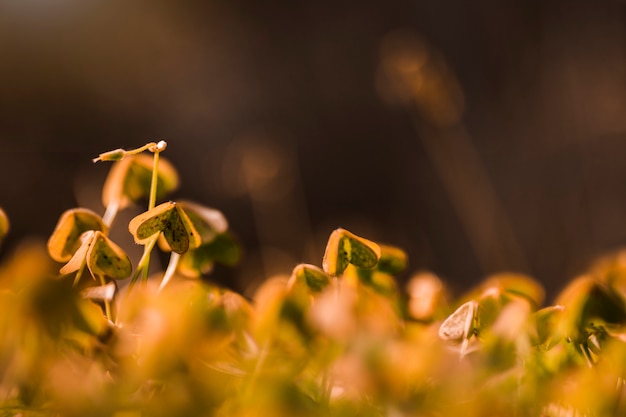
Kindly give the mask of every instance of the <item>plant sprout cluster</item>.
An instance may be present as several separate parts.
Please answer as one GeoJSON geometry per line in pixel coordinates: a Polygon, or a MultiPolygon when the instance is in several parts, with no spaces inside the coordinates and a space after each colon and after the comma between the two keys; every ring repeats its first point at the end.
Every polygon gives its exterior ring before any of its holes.
{"type": "MultiPolygon", "coordinates": [[[[241,253],[221,212],[190,201],[165,201],[166,196],[179,185],[174,167],[159,155],[167,146],[163,141],[128,151],[120,149],[102,154],[95,161],[113,161],[101,195],[106,209],[102,216],[82,207],[63,212],[46,245],[26,243],[15,249],[0,266],[0,416],[371,416],[626,416],[625,382],[626,372],[626,257],[623,253],[600,260],[587,274],[572,281],[558,296],[553,306],[543,306],[544,289],[530,277],[509,273],[492,276],[454,301],[439,278],[428,272],[415,273],[403,289],[394,278],[407,268],[407,256],[400,248],[370,241],[341,228],[331,232],[320,266],[300,263],[287,278],[269,278],[250,299],[202,279],[216,262],[234,267],[241,253]],[[136,266],[108,234],[113,227],[126,227],[144,251],[136,266]],[[171,253],[166,270],[149,277],[150,257],[156,249],[171,253]],[[113,224],[119,210],[147,202],[147,209],[125,225],[113,224]]],[[[0,210],[0,236],[4,237],[10,228],[8,218],[0,210]]]]}

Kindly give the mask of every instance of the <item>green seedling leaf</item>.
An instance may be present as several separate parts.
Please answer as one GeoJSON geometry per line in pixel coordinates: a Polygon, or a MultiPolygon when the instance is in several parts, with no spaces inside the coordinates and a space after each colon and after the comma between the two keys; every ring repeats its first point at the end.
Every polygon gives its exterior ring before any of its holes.
{"type": "Polygon", "coordinates": [[[332,282],[332,278],[328,275],[320,268],[316,266],[308,264],[299,264],[293,270],[287,287],[292,288],[297,285],[302,286],[312,292],[318,293],[324,290],[332,282]]]}
{"type": "Polygon", "coordinates": [[[523,274],[515,273],[501,273],[492,275],[474,289],[467,294],[466,299],[476,299],[481,300],[485,298],[496,298],[500,304],[505,304],[514,299],[523,298],[536,308],[543,302],[544,296],[544,291],[542,286],[532,278],[523,274]]]}
{"type": "Polygon", "coordinates": [[[5,212],[0,207],[0,243],[3,243],[2,242],[8,233],[10,228],[10,225],[9,220],[5,212]]]}
{"type": "MultiPolygon", "coordinates": [[[[104,206],[107,207],[112,204],[117,204],[120,210],[149,197],[153,165],[153,157],[145,154],[130,155],[113,164],[104,184],[102,198],[104,206]]],[[[161,157],[158,164],[157,187],[156,199],[160,200],[178,187],[178,175],[175,169],[166,159],[161,157]]]]}
{"type": "Polygon", "coordinates": [[[107,228],[100,217],[92,211],[84,208],[76,208],[65,211],[61,216],[47,244],[49,254],[56,262],[66,262],[70,260],[82,243],[80,238],[83,233],[89,230],[107,232],[107,228]]]}
{"type": "Polygon", "coordinates": [[[210,242],[217,237],[217,236],[226,232],[228,228],[228,223],[224,215],[218,210],[200,205],[196,203],[188,201],[177,202],[187,215],[198,232],[200,236],[202,243],[206,243],[210,242]]]}
{"type": "Polygon", "coordinates": [[[553,306],[546,307],[535,312],[534,316],[536,328],[536,339],[533,341],[535,345],[540,345],[547,349],[551,348],[562,339],[555,333],[555,329],[564,311],[564,307],[560,305],[555,305],[553,306]]]}
{"type": "Polygon", "coordinates": [[[622,325],[626,323],[626,305],[621,295],[606,283],[588,276],[582,276],[571,282],[557,297],[556,303],[564,306],[565,310],[557,328],[559,334],[576,340],[587,338],[587,330],[588,325],[598,321],[612,325],[622,325]]]}
{"type": "Polygon", "coordinates": [[[133,235],[135,242],[141,244],[145,242],[156,234],[162,232],[165,239],[172,251],[181,254],[198,247],[201,243],[200,235],[193,225],[191,221],[182,208],[174,202],[166,202],[156,207],[133,218],[129,224],[129,231],[133,235]]]}
{"type": "Polygon", "coordinates": [[[233,266],[237,264],[241,257],[241,251],[239,245],[230,233],[221,233],[208,243],[204,243],[197,248],[190,250],[183,254],[178,264],[177,271],[188,277],[196,278],[211,271],[214,264],[216,262],[226,266],[233,266]]]}
{"type": "Polygon", "coordinates": [[[381,244],[380,246],[381,254],[376,269],[381,272],[387,273],[393,275],[403,272],[406,268],[408,264],[408,258],[406,252],[399,248],[394,246],[381,244]]]}
{"type": "Polygon", "coordinates": [[[85,262],[94,279],[96,275],[105,276],[115,279],[123,279],[129,277],[132,271],[132,265],[126,253],[100,231],[87,231],[81,237],[82,244],[70,260],[60,271],[61,274],[69,274],[79,270],[83,262],[85,262]]]}
{"type": "Polygon", "coordinates": [[[369,269],[375,267],[381,255],[381,249],[376,243],[360,237],[344,229],[340,228],[333,231],[330,236],[327,244],[323,260],[323,270],[328,274],[332,276],[337,276],[343,273],[349,263],[359,268],[369,269]]]}

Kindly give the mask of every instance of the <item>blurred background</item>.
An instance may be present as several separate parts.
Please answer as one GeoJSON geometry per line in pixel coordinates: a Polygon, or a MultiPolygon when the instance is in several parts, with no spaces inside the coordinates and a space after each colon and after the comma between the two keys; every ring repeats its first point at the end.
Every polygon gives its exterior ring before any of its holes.
{"type": "Polygon", "coordinates": [[[174,198],[185,197],[222,210],[245,248],[245,259],[236,271],[216,270],[213,278],[241,290],[274,273],[288,273],[297,262],[320,264],[326,239],[332,230],[340,226],[360,235],[406,248],[410,258],[410,272],[431,269],[460,292],[493,272],[509,270],[531,274],[543,283],[551,296],[596,257],[626,244],[626,5],[623,1],[535,0],[484,1],[437,0],[341,1],[168,1],[132,2],[117,0],[0,0],[0,203],[13,223],[5,251],[27,235],[47,238],[62,211],[80,204],[103,213],[98,190],[110,165],[90,163],[101,152],[119,147],[130,148],[163,138],[169,143],[165,156],[179,169],[182,185],[174,198]]]}

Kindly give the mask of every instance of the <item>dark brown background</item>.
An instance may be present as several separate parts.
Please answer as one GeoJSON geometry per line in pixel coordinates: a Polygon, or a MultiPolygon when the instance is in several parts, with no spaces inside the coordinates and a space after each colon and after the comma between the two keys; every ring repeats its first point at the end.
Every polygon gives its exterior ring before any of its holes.
{"type": "Polygon", "coordinates": [[[0,0],[0,203],[11,217],[13,228],[8,248],[27,235],[47,236],[62,211],[81,203],[103,210],[86,184],[99,185],[108,167],[91,164],[90,158],[107,149],[138,146],[150,140],[166,139],[170,145],[165,154],[180,170],[182,187],[177,194],[222,209],[246,248],[247,259],[236,272],[217,270],[214,277],[239,288],[276,271],[288,272],[295,262],[320,263],[324,241],[333,228],[342,226],[371,238],[404,246],[410,254],[411,271],[430,268],[461,290],[487,274],[504,269],[520,270],[539,278],[552,293],[598,255],[626,244],[626,21],[623,1],[462,1],[458,0],[324,1],[80,1],[0,0]],[[376,89],[381,60],[380,47],[387,34],[402,28],[418,36],[444,62],[463,92],[462,117],[457,121],[474,162],[486,177],[499,214],[492,218],[480,191],[475,193],[453,140],[435,163],[427,145],[436,136],[458,130],[430,126],[413,107],[392,105],[376,89]]]}

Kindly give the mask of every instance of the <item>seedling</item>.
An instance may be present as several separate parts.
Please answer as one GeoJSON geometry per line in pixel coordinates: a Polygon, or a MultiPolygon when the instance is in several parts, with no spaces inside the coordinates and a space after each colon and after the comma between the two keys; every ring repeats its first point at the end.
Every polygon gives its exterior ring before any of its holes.
{"type": "Polygon", "coordinates": [[[369,240],[359,237],[344,229],[340,228],[332,232],[329,238],[324,255],[322,265],[325,272],[330,275],[336,277],[342,274],[349,264],[362,268],[371,268],[376,265],[381,255],[381,251],[379,245],[369,240]]]}
{"type": "MultiPolygon", "coordinates": [[[[104,215],[80,207],[63,212],[45,247],[30,244],[13,248],[0,267],[0,416],[157,416],[182,415],[205,416],[413,416],[483,415],[544,416],[626,416],[626,259],[623,254],[606,259],[566,287],[552,305],[544,306],[544,288],[529,276],[510,273],[494,274],[455,301],[441,279],[426,270],[412,275],[405,295],[397,284],[397,275],[408,270],[408,258],[402,248],[380,244],[340,228],[331,233],[320,265],[301,264],[263,283],[250,300],[212,283],[207,275],[216,262],[234,267],[242,253],[222,212],[187,200],[168,201],[166,196],[178,186],[178,176],[173,166],[159,155],[167,148],[165,142],[150,143],[136,149],[105,152],[94,160],[113,162],[103,190],[104,215]],[[108,232],[116,227],[129,232],[145,251],[135,266],[122,248],[112,241],[108,232]],[[149,280],[148,269],[152,250],[171,252],[168,266],[149,280]],[[143,203],[145,209],[126,225],[113,225],[118,211],[143,203]],[[440,339],[460,349],[460,361],[452,360],[440,339]],[[450,304],[459,306],[448,316],[450,304]]],[[[8,230],[8,220],[0,209],[0,242],[8,230]]]]}

